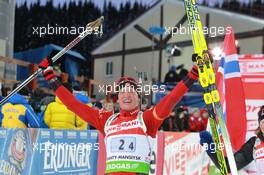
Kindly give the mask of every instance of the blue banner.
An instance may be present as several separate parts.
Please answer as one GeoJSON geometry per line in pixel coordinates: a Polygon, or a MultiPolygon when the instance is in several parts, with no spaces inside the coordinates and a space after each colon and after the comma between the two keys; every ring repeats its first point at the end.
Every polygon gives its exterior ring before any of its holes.
{"type": "Polygon", "coordinates": [[[34,146],[34,155],[33,162],[39,162],[32,167],[31,174],[60,174],[91,175],[95,175],[97,169],[98,143],[98,131],[79,131],[57,130],[41,129],[38,133],[37,140],[34,146]]]}
{"type": "Polygon", "coordinates": [[[1,142],[2,147],[1,148],[0,169],[0,174],[3,175],[24,175],[29,174],[30,165],[32,156],[32,150],[31,137],[28,129],[8,129],[6,133],[4,133],[5,129],[0,131],[6,136],[4,141],[3,143],[1,138],[1,142]]]}
{"type": "Polygon", "coordinates": [[[6,130],[2,128],[0,128],[0,149],[1,147],[0,154],[0,161],[2,156],[2,155],[5,142],[7,134],[7,130],[6,130]]]}
{"type": "Polygon", "coordinates": [[[67,175],[71,174],[78,175],[96,175],[97,167],[97,161],[99,145],[98,144],[98,132],[94,130],[94,131],[85,130],[81,131],[71,130],[61,130],[39,129],[0,129],[0,175],[33,175],[56,174],[67,175]]]}

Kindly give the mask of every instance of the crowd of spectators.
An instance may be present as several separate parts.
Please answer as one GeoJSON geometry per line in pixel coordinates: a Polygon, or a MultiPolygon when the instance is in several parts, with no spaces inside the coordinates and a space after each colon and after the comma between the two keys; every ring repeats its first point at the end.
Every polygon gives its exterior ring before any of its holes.
{"type": "Polygon", "coordinates": [[[190,108],[191,111],[194,111],[190,113],[188,107],[184,106],[180,106],[175,108],[174,112],[171,113],[169,118],[166,119],[163,123],[160,129],[164,131],[168,131],[181,132],[183,131],[188,132],[199,132],[207,129],[208,117],[209,116],[207,110],[202,108],[203,109],[193,108],[195,109],[190,108]]]}
{"type": "MultiPolygon", "coordinates": [[[[29,127],[34,128],[66,129],[84,130],[85,129],[94,129],[94,128],[70,111],[64,105],[52,92],[52,91],[46,88],[38,88],[32,91],[27,88],[24,88],[13,96],[4,104],[0,108],[0,126],[6,128],[25,128],[29,127]]],[[[178,106],[163,123],[160,128],[160,130],[166,131],[183,132],[181,131],[194,132],[198,132],[206,129],[208,114],[205,109],[195,109],[185,106],[178,106]]],[[[79,87],[73,87],[68,83],[64,83],[64,86],[74,94],[77,99],[86,104],[95,108],[103,109],[104,110],[118,112],[118,106],[116,106],[117,99],[115,95],[108,94],[103,100],[97,100],[91,99],[79,87]]],[[[2,88],[1,90],[2,98],[11,92],[11,88],[2,88]]],[[[149,108],[148,102],[145,98],[142,103],[142,108],[149,108]]],[[[16,84],[12,89],[16,88],[20,84],[16,84]]]]}
{"type": "MultiPolygon", "coordinates": [[[[6,128],[28,128],[26,127],[35,128],[39,128],[62,129],[74,129],[79,130],[90,129],[88,124],[79,117],[73,113],[56,97],[55,97],[51,91],[45,88],[38,88],[34,91],[30,91],[27,87],[25,87],[13,96],[6,102],[0,107],[0,126],[6,128]]],[[[82,93],[84,91],[74,91],[74,94],[77,99],[86,104],[92,106],[92,105],[88,96],[82,93]]],[[[2,98],[9,94],[12,88],[2,88],[1,90],[2,98]]],[[[65,87],[72,92],[74,90],[69,83],[64,83],[65,87]]],[[[12,89],[14,89],[20,84],[15,84],[12,89]]]]}
{"type": "MultiPolygon", "coordinates": [[[[179,106],[174,109],[174,112],[171,113],[169,118],[166,119],[163,123],[161,127],[162,130],[167,131],[174,131],[179,132],[183,131],[192,132],[198,132],[206,129],[208,120],[208,113],[206,109],[201,108],[201,109],[184,106],[179,106]]],[[[164,79],[164,83],[169,86],[177,84],[180,81],[187,75],[188,71],[185,69],[183,64],[177,66],[173,65],[169,68],[169,70],[166,74],[164,79]]]]}

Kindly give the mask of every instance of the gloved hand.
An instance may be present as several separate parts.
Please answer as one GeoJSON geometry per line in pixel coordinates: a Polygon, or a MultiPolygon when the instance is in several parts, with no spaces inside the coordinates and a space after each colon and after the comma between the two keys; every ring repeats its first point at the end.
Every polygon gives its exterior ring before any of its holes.
{"type": "Polygon", "coordinates": [[[53,79],[56,79],[56,75],[54,73],[52,65],[52,61],[51,59],[47,57],[47,58],[44,59],[38,66],[39,68],[43,70],[43,72],[42,73],[45,79],[45,80],[49,81],[53,79]]]}
{"type": "Polygon", "coordinates": [[[198,73],[198,69],[196,65],[195,64],[189,72],[187,76],[192,79],[197,80],[199,77],[198,73]]]}
{"type": "Polygon", "coordinates": [[[193,66],[191,70],[188,72],[187,76],[186,76],[182,79],[184,83],[186,86],[186,87],[190,88],[191,85],[197,80],[199,76],[198,74],[198,70],[197,66],[193,66]]]}
{"type": "Polygon", "coordinates": [[[200,143],[203,147],[204,144],[207,144],[207,148],[206,151],[209,155],[210,154],[214,153],[216,149],[215,146],[212,136],[208,131],[202,131],[199,133],[200,139],[200,143]]]}
{"type": "MultiPolygon", "coordinates": [[[[197,61],[197,57],[198,55],[199,54],[196,53],[192,54],[192,61],[195,62],[197,61]]],[[[212,64],[213,62],[213,58],[211,54],[209,54],[211,53],[207,51],[204,53],[207,53],[211,62],[212,64]]]]}
{"type": "Polygon", "coordinates": [[[198,54],[194,53],[193,55],[192,53],[192,61],[195,62],[196,62],[196,57],[197,59],[198,54]]]}

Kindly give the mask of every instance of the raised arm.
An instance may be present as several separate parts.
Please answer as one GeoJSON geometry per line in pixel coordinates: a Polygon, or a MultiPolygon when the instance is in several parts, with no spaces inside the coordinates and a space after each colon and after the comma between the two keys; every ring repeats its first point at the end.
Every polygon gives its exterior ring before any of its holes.
{"type": "Polygon", "coordinates": [[[164,119],[166,119],[172,111],[175,106],[180,100],[188,90],[193,83],[198,79],[198,71],[196,66],[194,66],[184,79],[180,81],[172,91],[167,95],[155,106],[149,110],[145,111],[143,115],[145,124],[147,125],[149,135],[153,136],[157,133],[156,132],[162,123],[164,119]]]}
{"type": "Polygon", "coordinates": [[[179,82],[172,91],[161,100],[154,108],[154,115],[156,119],[160,119],[163,120],[168,117],[171,112],[175,106],[181,99],[184,95],[189,89],[192,84],[198,79],[198,71],[196,66],[193,66],[191,70],[184,79],[179,82]]]}
{"type": "MultiPolygon", "coordinates": [[[[56,77],[51,66],[51,62],[50,60],[46,58],[39,65],[40,68],[43,69],[43,75],[48,82],[49,82],[50,86],[54,91],[56,95],[63,103],[67,108],[76,114],[84,120],[92,125],[96,128],[101,131],[103,131],[103,125],[106,119],[106,117],[102,118],[102,114],[100,114],[99,110],[93,109],[95,108],[90,107],[76,99],[61,83],[56,77]]],[[[106,116],[110,116],[112,114],[105,114],[106,116]]]]}

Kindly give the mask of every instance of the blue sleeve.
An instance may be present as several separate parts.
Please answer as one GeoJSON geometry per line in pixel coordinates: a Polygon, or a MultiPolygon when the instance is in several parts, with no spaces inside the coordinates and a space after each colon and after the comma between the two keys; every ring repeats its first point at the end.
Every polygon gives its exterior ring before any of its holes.
{"type": "Polygon", "coordinates": [[[40,127],[43,128],[49,128],[46,124],[44,120],[44,115],[45,111],[43,111],[39,113],[38,112],[37,116],[40,123],[40,127]]]}
{"type": "Polygon", "coordinates": [[[37,116],[33,110],[31,106],[27,105],[26,108],[27,108],[26,112],[26,116],[29,126],[29,127],[34,128],[40,128],[40,122],[37,117],[37,116]]]}

